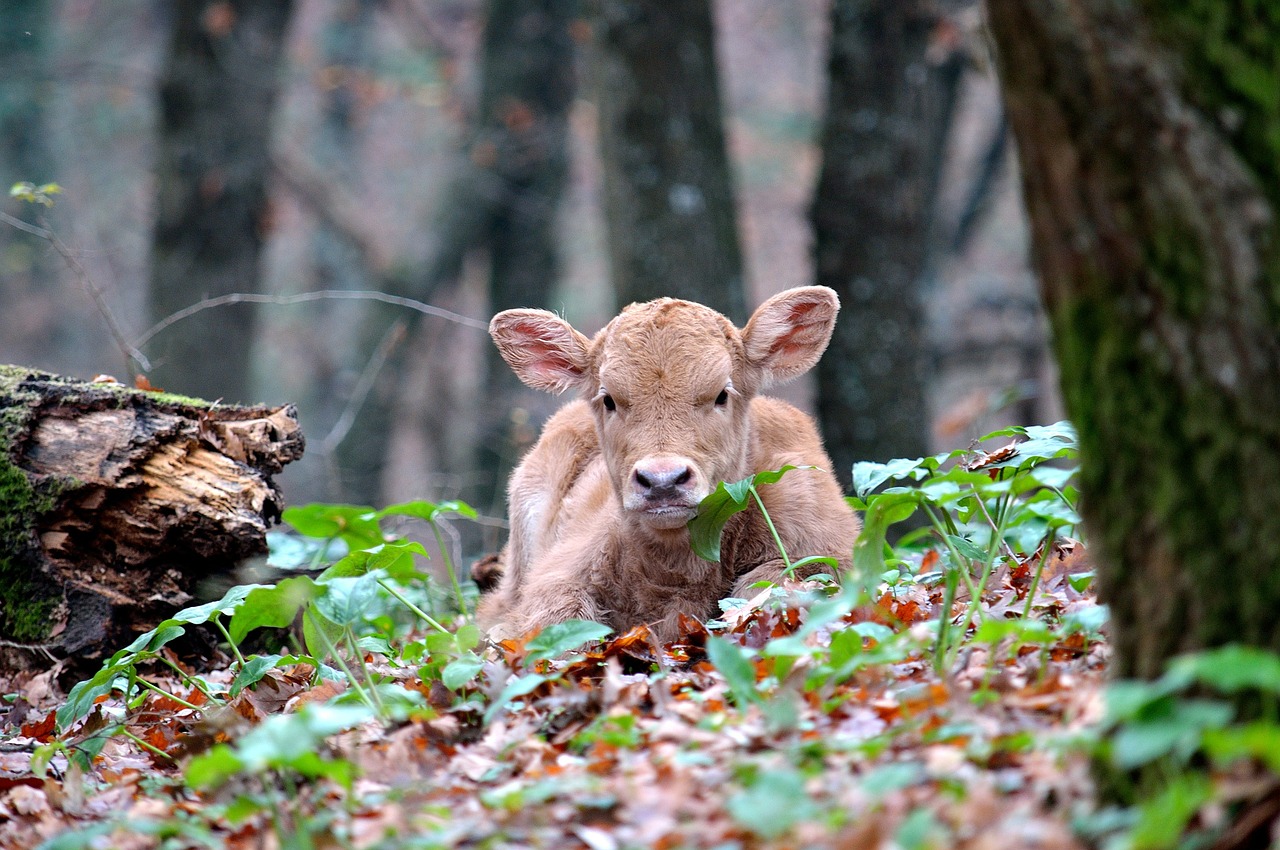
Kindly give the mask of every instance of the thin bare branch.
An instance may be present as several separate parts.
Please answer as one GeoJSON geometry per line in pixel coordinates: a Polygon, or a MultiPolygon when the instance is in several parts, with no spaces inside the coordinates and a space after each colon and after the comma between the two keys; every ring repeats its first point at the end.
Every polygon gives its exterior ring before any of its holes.
{"type": "Polygon", "coordinates": [[[150,369],[150,361],[138,348],[130,344],[121,324],[102,293],[73,252],[57,235],[44,218],[40,216],[40,226],[35,226],[4,212],[0,212],[0,220],[18,229],[46,240],[61,257],[74,274],[79,284],[91,298],[102,317],[117,348],[125,358],[129,375],[137,374],[133,364],[145,371],[150,369]]]}
{"type": "Polygon", "coordinates": [[[262,303],[286,306],[296,304],[324,300],[368,300],[404,307],[467,327],[486,331],[489,323],[411,299],[378,291],[356,290],[321,290],[287,295],[279,295],[259,293],[233,293],[212,298],[207,298],[162,319],[138,337],[135,343],[139,348],[146,346],[156,335],[176,323],[209,309],[233,304],[248,303],[262,303]]]}
{"type": "Polygon", "coordinates": [[[367,363],[340,416],[330,431],[320,443],[320,451],[324,454],[332,454],[338,447],[348,434],[376,381],[378,375],[393,352],[405,339],[408,326],[403,319],[394,323],[388,330],[367,363]]]}

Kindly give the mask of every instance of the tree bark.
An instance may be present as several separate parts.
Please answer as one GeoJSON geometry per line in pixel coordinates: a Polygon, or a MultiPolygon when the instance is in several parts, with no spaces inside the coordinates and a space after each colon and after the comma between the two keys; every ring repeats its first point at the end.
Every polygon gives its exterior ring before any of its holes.
{"type": "MultiPolygon", "coordinates": [[[[494,311],[520,306],[549,307],[559,272],[556,220],[568,173],[568,116],[576,89],[575,52],[572,31],[578,0],[487,0],[480,60],[480,93],[456,171],[427,235],[431,242],[425,267],[414,274],[386,278],[383,287],[422,300],[430,300],[438,289],[456,284],[467,257],[478,250],[489,252],[489,303],[494,311]]],[[[471,480],[478,482],[461,495],[482,505],[502,489],[511,460],[508,411],[525,392],[494,351],[487,360],[477,434],[471,448],[459,454],[471,480]]],[[[387,363],[350,437],[340,446],[339,457],[346,497],[372,503],[382,499],[380,482],[387,463],[387,444],[405,366],[398,354],[387,363]]],[[[373,306],[362,333],[361,350],[372,351],[401,314],[373,306]]],[[[425,439],[434,442],[440,429],[457,423],[456,414],[441,404],[441,421],[423,422],[425,439]]]]}
{"type": "MultiPolygon", "coordinates": [[[[46,0],[11,0],[5,4],[0,25],[0,192],[4,198],[16,182],[31,182],[39,185],[55,180],[50,129],[45,118],[45,104],[52,96],[49,55],[53,14],[46,0]]],[[[0,222],[0,293],[10,315],[0,321],[0,332],[5,338],[8,352],[21,351],[36,358],[51,337],[75,332],[72,319],[59,313],[40,320],[22,308],[32,300],[50,298],[50,282],[59,280],[58,260],[39,237],[0,222]]],[[[33,210],[15,210],[11,201],[6,211],[30,220],[33,210]]]]}
{"type": "Polygon", "coordinates": [[[614,287],[621,305],[669,295],[708,304],[741,324],[747,316],[733,186],[725,142],[710,0],[594,0],[597,103],[609,256],[614,287]]]}
{"type": "MultiPolygon", "coordinates": [[[[266,186],[269,163],[268,141],[279,87],[277,79],[286,28],[293,9],[292,0],[179,0],[172,5],[172,33],[160,87],[160,128],[156,162],[157,216],[153,239],[149,300],[153,320],[160,319],[201,299],[238,291],[260,291],[259,268],[265,237],[271,226],[266,186]]],[[[255,327],[253,307],[244,305],[217,310],[157,339],[152,351],[157,383],[212,398],[241,401],[249,397],[250,366],[255,327]]]]}
{"type": "Polygon", "coordinates": [[[229,407],[161,393],[134,391],[113,383],[83,383],[18,367],[0,366],[0,648],[0,668],[42,663],[32,650],[94,659],[117,648],[191,600],[198,580],[228,570],[246,557],[266,552],[265,531],[284,506],[271,477],[302,454],[304,443],[292,406],[273,408],[229,407]]]}
{"type": "Polygon", "coordinates": [[[925,398],[927,358],[920,284],[926,261],[939,169],[962,62],[958,52],[930,59],[931,37],[942,18],[936,3],[929,0],[835,0],[832,7],[827,114],[821,138],[822,165],[811,212],[815,236],[816,282],[837,290],[844,306],[827,353],[818,365],[818,419],[839,478],[848,486],[854,461],[917,457],[929,453],[929,426],[925,398]]]}
{"type": "Polygon", "coordinates": [[[1243,1],[1184,4],[1099,0],[987,0],[1009,120],[1018,144],[1035,257],[1058,358],[1065,404],[1081,435],[1083,505],[1096,553],[1101,597],[1110,605],[1116,676],[1156,677],[1173,654],[1236,641],[1280,652],[1280,569],[1280,324],[1280,96],[1280,8],[1243,1]]]}

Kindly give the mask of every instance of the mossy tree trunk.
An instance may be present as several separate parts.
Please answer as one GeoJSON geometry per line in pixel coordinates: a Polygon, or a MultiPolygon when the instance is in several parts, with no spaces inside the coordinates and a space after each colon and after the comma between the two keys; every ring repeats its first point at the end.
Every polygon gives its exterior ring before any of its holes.
{"type": "Polygon", "coordinates": [[[265,531],[284,506],[271,477],[303,452],[303,440],[293,408],[249,408],[218,405],[176,396],[130,390],[117,384],[79,382],[18,367],[0,366],[0,669],[46,663],[51,654],[91,660],[110,653],[191,600],[199,580],[231,570],[241,559],[266,552],[265,531]]]}
{"type": "Polygon", "coordinates": [[[1280,652],[1280,281],[1280,5],[1242,0],[1171,2],[1108,0],[987,0],[1010,124],[1019,148],[1036,265],[1053,331],[1066,405],[1081,434],[1083,506],[1099,561],[1100,592],[1111,607],[1115,675],[1153,678],[1175,653],[1237,641],[1280,652]]]}
{"type": "MultiPolygon", "coordinates": [[[[259,261],[272,225],[266,186],[269,164],[268,142],[279,89],[278,77],[286,29],[293,11],[293,0],[230,0],[180,0],[171,5],[172,31],[160,86],[159,131],[156,160],[157,208],[153,239],[149,298],[152,318],[157,321],[206,297],[259,290],[259,261]]],[[[156,338],[151,351],[157,383],[175,390],[238,403],[250,396],[250,363],[256,325],[251,305],[238,305],[210,312],[156,338]]]]}

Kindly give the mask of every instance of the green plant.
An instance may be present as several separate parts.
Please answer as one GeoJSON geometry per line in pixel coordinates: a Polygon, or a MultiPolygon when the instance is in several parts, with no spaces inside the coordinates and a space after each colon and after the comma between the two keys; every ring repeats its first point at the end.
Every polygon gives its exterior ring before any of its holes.
{"type": "Polygon", "coordinates": [[[919,459],[856,464],[853,471],[855,496],[850,500],[854,507],[865,512],[864,527],[853,552],[854,569],[866,576],[881,576],[906,564],[886,546],[887,529],[921,511],[928,521],[923,529],[905,536],[899,547],[920,547],[927,538],[940,547],[945,591],[933,663],[940,670],[947,667],[976,617],[982,617],[979,604],[997,562],[1001,557],[1013,564],[1035,559],[1036,569],[1022,618],[1027,618],[1047,559],[1053,554],[1055,540],[1073,531],[1081,522],[1074,506],[1079,493],[1072,484],[1077,468],[1050,462],[1074,460],[1078,455],[1075,430],[1068,422],[1047,426],[1014,427],[990,433],[981,439],[1022,438],[988,454],[959,450],[919,459]],[[968,591],[969,601],[954,630],[952,609],[961,583],[968,591]],[[877,493],[879,487],[898,478],[918,482],[913,486],[894,486],[877,493]]]}
{"type": "Polygon", "coordinates": [[[1205,846],[1231,822],[1230,813],[1255,800],[1255,789],[1273,785],[1280,772],[1280,656],[1257,648],[1233,645],[1175,658],[1161,677],[1153,681],[1119,681],[1107,687],[1107,717],[1088,744],[1116,806],[1100,809],[1078,823],[1081,830],[1113,850],[1151,850],[1205,846]]]}

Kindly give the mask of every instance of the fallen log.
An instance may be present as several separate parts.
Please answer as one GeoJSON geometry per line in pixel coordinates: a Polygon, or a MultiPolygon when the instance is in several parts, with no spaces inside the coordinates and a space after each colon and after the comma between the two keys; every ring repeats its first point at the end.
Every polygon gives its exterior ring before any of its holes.
{"type": "Polygon", "coordinates": [[[0,366],[0,668],[17,669],[49,664],[49,656],[92,660],[110,653],[190,601],[197,581],[229,570],[244,558],[266,552],[266,529],[284,507],[272,476],[303,453],[304,441],[293,407],[241,407],[128,388],[113,381],[83,382],[13,366],[0,366]]]}

